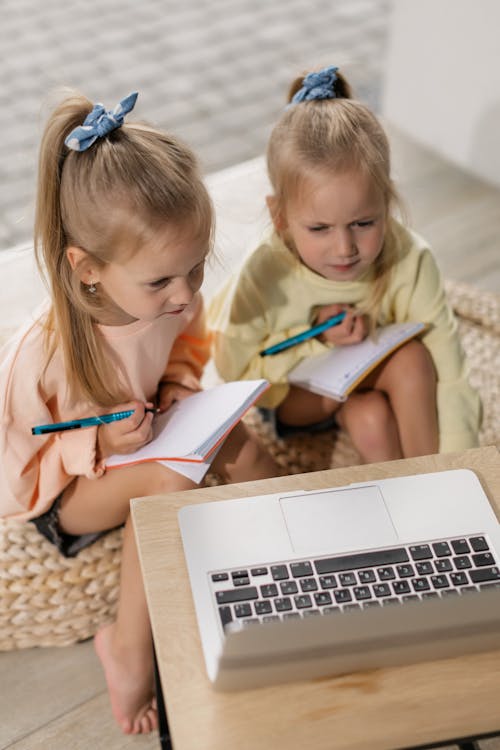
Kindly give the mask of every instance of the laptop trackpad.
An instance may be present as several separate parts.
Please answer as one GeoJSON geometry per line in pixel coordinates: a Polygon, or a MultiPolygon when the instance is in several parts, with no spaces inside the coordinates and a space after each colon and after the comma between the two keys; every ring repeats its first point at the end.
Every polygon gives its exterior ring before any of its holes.
{"type": "Polygon", "coordinates": [[[378,486],[368,486],[349,489],[302,493],[298,495],[281,498],[280,502],[285,521],[294,551],[301,555],[344,552],[360,549],[394,544],[398,542],[398,537],[378,486]]]}

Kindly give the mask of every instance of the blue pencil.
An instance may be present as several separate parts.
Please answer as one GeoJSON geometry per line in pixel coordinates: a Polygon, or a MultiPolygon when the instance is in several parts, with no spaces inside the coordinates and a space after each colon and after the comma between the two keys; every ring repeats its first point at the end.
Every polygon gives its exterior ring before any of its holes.
{"type": "Polygon", "coordinates": [[[260,356],[274,355],[275,354],[305,341],[342,322],[346,314],[345,310],[339,314],[329,318],[322,323],[312,327],[298,334],[261,351],[260,356]]]}
{"type": "MultiPolygon", "coordinates": [[[[39,425],[32,428],[32,435],[41,435],[50,433],[95,426],[105,423],[109,423],[122,420],[131,416],[134,412],[132,409],[123,411],[107,414],[57,423],[52,423],[43,425],[39,425]]],[[[144,411],[156,413],[157,409],[148,408],[144,411]]]]}

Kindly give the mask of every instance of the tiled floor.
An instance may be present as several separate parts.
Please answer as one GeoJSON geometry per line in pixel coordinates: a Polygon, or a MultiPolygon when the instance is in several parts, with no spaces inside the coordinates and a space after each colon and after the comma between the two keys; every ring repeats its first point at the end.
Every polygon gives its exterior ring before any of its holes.
{"type": "Polygon", "coordinates": [[[187,0],[181,3],[174,0],[43,0],[2,0],[0,11],[0,200],[0,250],[31,238],[38,142],[48,109],[49,93],[59,86],[74,86],[94,101],[102,101],[109,108],[133,89],[140,92],[135,114],[173,132],[187,140],[198,153],[208,173],[263,153],[269,127],[284,103],[287,86],[295,75],[317,64],[338,64],[345,68],[359,97],[378,108],[390,0],[187,0]]]}

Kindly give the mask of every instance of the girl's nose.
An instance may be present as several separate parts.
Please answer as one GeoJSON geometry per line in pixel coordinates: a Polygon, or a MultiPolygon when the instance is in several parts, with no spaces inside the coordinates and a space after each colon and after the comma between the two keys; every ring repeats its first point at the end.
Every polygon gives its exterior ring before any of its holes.
{"type": "Polygon", "coordinates": [[[351,231],[350,229],[341,229],[339,228],[337,233],[335,247],[336,255],[340,258],[347,258],[352,257],[355,253],[355,246],[351,231]]]}
{"type": "Polygon", "coordinates": [[[193,290],[186,279],[182,278],[179,278],[175,280],[171,295],[169,298],[169,302],[176,305],[183,306],[187,305],[192,301],[194,294],[193,290]]]}

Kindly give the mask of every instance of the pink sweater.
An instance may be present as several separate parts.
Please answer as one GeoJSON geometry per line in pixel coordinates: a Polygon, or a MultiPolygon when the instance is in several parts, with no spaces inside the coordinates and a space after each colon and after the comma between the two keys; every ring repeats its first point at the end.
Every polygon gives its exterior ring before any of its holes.
{"type": "MultiPolygon", "coordinates": [[[[77,476],[97,478],[103,474],[104,466],[96,462],[96,443],[97,427],[61,432],[43,436],[33,436],[30,429],[35,425],[81,418],[109,411],[86,403],[68,404],[66,383],[61,351],[57,350],[46,367],[42,323],[47,310],[42,309],[37,318],[19,332],[0,352],[1,433],[0,440],[0,517],[9,516],[25,519],[36,517],[48,509],[63,489],[77,476]]],[[[190,387],[196,387],[209,354],[209,340],[205,325],[202,300],[199,294],[178,318],[160,317],[152,322],[137,321],[125,326],[97,326],[113,351],[127,376],[132,397],[144,401],[153,400],[161,380],[175,381],[190,387]]]]}

